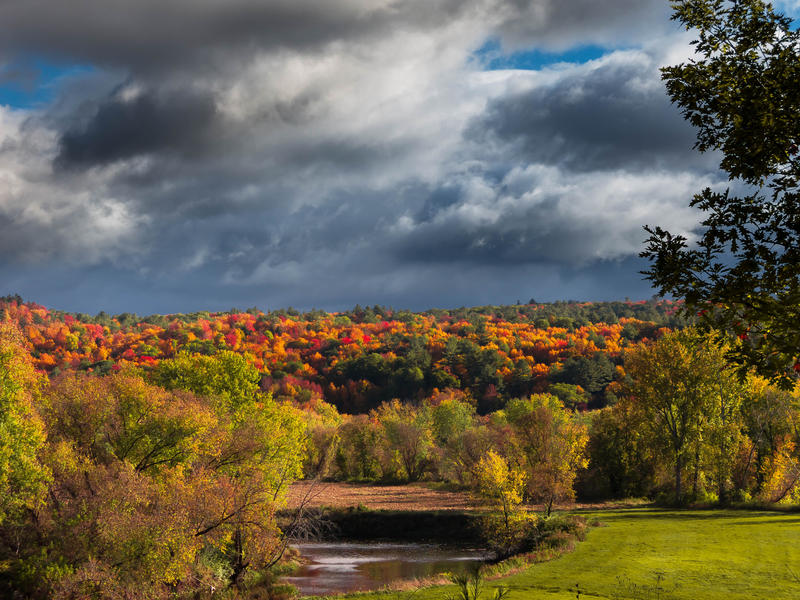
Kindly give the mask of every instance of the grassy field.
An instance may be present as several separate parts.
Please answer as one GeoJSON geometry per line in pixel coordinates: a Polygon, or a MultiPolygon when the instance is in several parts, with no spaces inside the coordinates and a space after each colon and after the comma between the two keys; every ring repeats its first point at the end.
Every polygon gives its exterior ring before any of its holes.
{"type": "MultiPolygon", "coordinates": [[[[800,514],[745,511],[676,511],[642,508],[591,512],[607,526],[592,529],[587,539],[572,553],[550,562],[536,565],[520,573],[488,583],[484,596],[488,599],[492,587],[502,584],[510,588],[510,600],[564,600],[577,598],[575,585],[579,586],[581,599],[731,600],[800,600],[800,514]]],[[[416,600],[444,600],[455,590],[449,586],[418,590],[413,594],[402,592],[359,594],[360,600],[412,597],[416,600]]]]}

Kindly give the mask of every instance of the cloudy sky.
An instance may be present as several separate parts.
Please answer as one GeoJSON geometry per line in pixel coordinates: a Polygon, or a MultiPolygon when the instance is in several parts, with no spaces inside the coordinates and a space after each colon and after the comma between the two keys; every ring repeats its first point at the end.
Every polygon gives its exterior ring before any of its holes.
{"type": "Polygon", "coordinates": [[[166,0],[6,0],[0,4],[0,294],[16,293],[54,308],[87,312],[168,312],[255,306],[339,309],[376,304],[417,309],[536,300],[645,298],[654,293],[639,275],[644,223],[652,223],[690,235],[699,217],[686,207],[692,194],[705,186],[724,184],[715,156],[693,153],[694,133],[667,99],[657,68],[687,59],[690,37],[670,20],[667,0],[166,0]]]}

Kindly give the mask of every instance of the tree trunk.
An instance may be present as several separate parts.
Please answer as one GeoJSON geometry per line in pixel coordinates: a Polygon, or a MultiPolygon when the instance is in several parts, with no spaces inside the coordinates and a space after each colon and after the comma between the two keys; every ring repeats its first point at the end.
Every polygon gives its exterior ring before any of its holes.
{"type": "MultiPolygon", "coordinates": [[[[718,504],[722,506],[727,506],[729,502],[727,484],[729,469],[725,469],[720,466],[718,473],[718,504]]],[[[721,454],[723,456],[727,456],[728,449],[728,445],[725,440],[723,440],[721,454]]]]}
{"type": "Polygon", "coordinates": [[[723,506],[727,506],[728,502],[728,498],[727,487],[725,477],[721,471],[719,475],[718,490],[718,501],[719,505],[723,506]]]}
{"type": "Polygon", "coordinates": [[[241,527],[240,529],[238,526],[234,534],[234,550],[235,558],[232,566],[233,570],[230,577],[231,585],[240,589],[245,571],[248,565],[244,560],[243,543],[241,527]]]}
{"type": "MultiPolygon", "coordinates": [[[[721,442],[720,457],[727,457],[728,453],[728,447],[726,435],[727,416],[725,395],[722,391],[722,387],[720,385],[720,415],[723,434],[721,442]]],[[[724,458],[721,458],[718,471],[718,504],[722,506],[726,506],[728,502],[727,495],[727,479],[729,470],[722,467],[724,458]]]]}
{"type": "Polygon", "coordinates": [[[682,458],[680,455],[676,457],[675,466],[675,496],[676,504],[681,506],[682,502],[682,482],[681,478],[682,474],[682,458]]]}

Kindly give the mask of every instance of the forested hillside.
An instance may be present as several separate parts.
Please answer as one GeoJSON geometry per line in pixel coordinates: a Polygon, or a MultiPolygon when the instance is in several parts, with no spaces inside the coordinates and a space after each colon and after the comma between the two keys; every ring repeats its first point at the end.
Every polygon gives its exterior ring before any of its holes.
{"type": "Polygon", "coordinates": [[[672,503],[800,502],[800,392],[777,389],[758,377],[737,378],[722,349],[681,319],[673,303],[564,303],[407,313],[377,307],[336,314],[244,311],[145,317],[65,314],[14,298],[3,298],[0,328],[0,592],[23,589],[27,598],[170,598],[203,590],[268,588],[294,529],[278,527],[276,516],[290,484],[300,478],[363,482],[438,482],[471,492],[496,510],[485,526],[486,544],[504,557],[528,549],[555,506],[573,501],[640,496],[672,503]],[[544,520],[538,521],[520,508],[523,502],[543,507],[544,520]]]}
{"type": "Polygon", "coordinates": [[[668,301],[593,303],[567,302],[494,307],[465,308],[414,313],[375,306],[341,313],[314,312],[300,313],[291,309],[265,313],[255,309],[139,317],[128,313],[112,316],[102,313],[95,316],[55,311],[11,295],[0,300],[0,314],[19,326],[29,344],[36,368],[53,376],[67,369],[104,374],[133,364],[147,368],[181,353],[211,355],[227,350],[242,354],[262,374],[261,387],[278,398],[305,403],[323,399],[345,413],[364,413],[393,398],[418,401],[447,388],[466,391],[475,401],[481,415],[501,408],[509,399],[547,390],[559,396],[569,408],[598,408],[613,400],[615,387],[608,384],[621,379],[620,350],[633,343],[658,337],[660,328],[682,328],[686,321],[676,313],[677,305],[668,301]]]}

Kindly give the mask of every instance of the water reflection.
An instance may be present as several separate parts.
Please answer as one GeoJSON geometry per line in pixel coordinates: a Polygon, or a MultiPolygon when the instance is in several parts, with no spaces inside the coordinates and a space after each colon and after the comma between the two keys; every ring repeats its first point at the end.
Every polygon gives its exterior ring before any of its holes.
{"type": "Polygon", "coordinates": [[[394,580],[426,577],[444,572],[463,572],[487,557],[484,550],[427,544],[362,542],[307,542],[294,545],[307,562],[300,570],[283,579],[297,587],[301,595],[319,595],[381,588],[394,580]]]}

